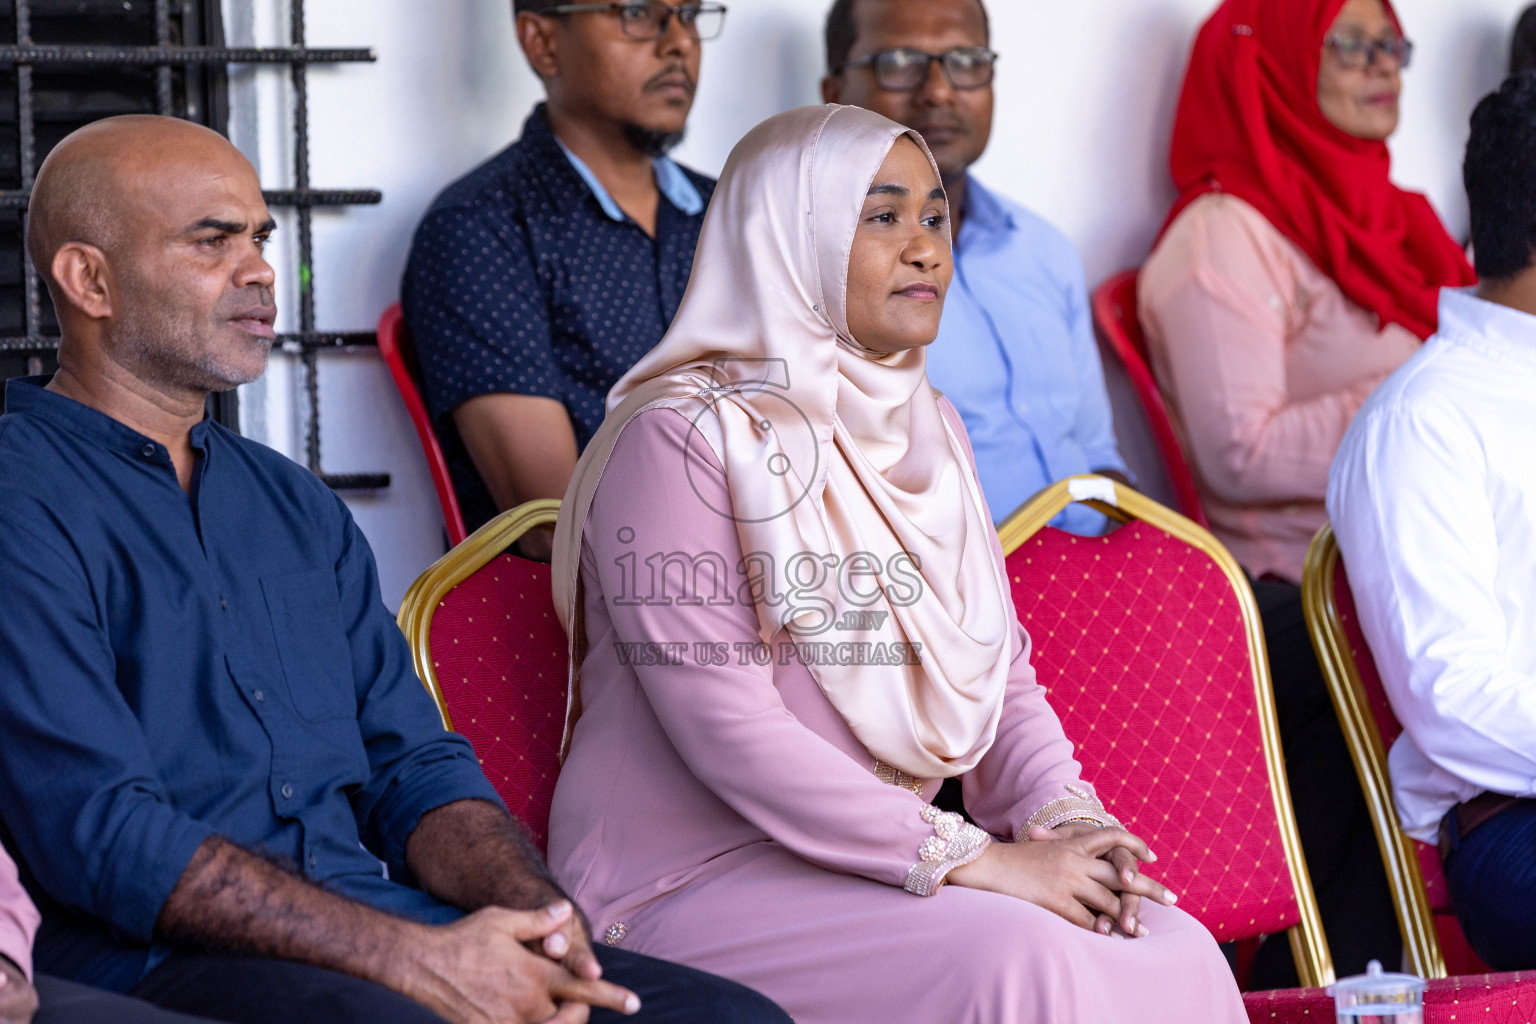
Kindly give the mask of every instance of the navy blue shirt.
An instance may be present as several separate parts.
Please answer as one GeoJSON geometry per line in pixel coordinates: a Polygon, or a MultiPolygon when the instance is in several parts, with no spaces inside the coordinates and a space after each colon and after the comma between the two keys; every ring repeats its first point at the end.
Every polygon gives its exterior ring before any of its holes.
{"type": "Polygon", "coordinates": [[[425,401],[436,426],[469,530],[486,522],[497,510],[455,430],[450,413],[465,400],[494,392],[555,398],[568,410],[580,451],[604,419],[606,395],[618,379],[662,338],[678,308],[688,280],[704,214],[702,202],[687,202],[687,193],[706,203],[714,188],[713,180],[658,160],[659,201],[654,239],[592,186],[560,146],[541,103],[527,120],[520,139],[444,191],[433,203],[415,236],[403,284],[402,305],[420,363],[425,401]]]}
{"type": "Polygon", "coordinates": [[[180,488],[168,449],[105,415],[43,388],[45,377],[9,381],[0,430],[0,543],[0,821],[45,920],[36,945],[37,970],[108,988],[127,990],[168,952],[151,934],[163,904],[199,845],[214,834],[282,860],[329,889],[399,915],[442,923],[460,915],[405,883],[404,843],[424,812],[460,798],[497,799],[466,740],[444,731],[434,703],[414,674],[406,642],[381,599],[372,552],[343,504],[310,472],[269,449],[205,420],[190,432],[196,459],[191,495],[180,488]]]}

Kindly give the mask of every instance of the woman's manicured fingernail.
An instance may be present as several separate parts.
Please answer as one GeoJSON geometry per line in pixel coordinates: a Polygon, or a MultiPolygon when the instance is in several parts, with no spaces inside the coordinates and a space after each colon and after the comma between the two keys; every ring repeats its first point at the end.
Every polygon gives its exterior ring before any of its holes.
{"type": "Polygon", "coordinates": [[[545,907],[546,913],[553,918],[557,918],[565,915],[570,910],[570,905],[568,901],[564,900],[559,900],[545,907]]]}
{"type": "Polygon", "coordinates": [[[563,933],[558,932],[547,939],[547,946],[550,953],[556,956],[562,956],[568,951],[569,945],[569,941],[563,933]]]}
{"type": "Polygon", "coordinates": [[[1150,934],[1149,929],[1143,924],[1138,924],[1137,930],[1136,934],[1140,937],[1145,937],[1150,934]]]}
{"type": "Polygon", "coordinates": [[[1171,891],[1165,889],[1165,896],[1170,904],[1177,903],[1178,899],[1177,895],[1171,891]]]}
{"type": "Polygon", "coordinates": [[[626,998],[624,1006],[624,1013],[631,1015],[638,1013],[641,1007],[641,1001],[637,995],[631,994],[626,998]]]}

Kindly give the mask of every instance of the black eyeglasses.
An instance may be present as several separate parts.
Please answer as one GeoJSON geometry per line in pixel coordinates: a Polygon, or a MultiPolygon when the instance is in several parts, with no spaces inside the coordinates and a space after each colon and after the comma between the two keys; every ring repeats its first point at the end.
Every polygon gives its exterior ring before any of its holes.
{"type": "Polygon", "coordinates": [[[702,41],[716,38],[721,32],[727,8],[720,3],[687,3],[676,6],[657,0],[629,0],[629,2],[578,3],[553,6],[538,13],[550,15],[561,15],[581,13],[617,12],[624,33],[629,38],[644,41],[655,40],[665,35],[674,16],[689,34],[702,41]]]}
{"type": "Polygon", "coordinates": [[[898,48],[881,51],[842,64],[836,71],[859,66],[871,66],[879,87],[892,91],[909,91],[918,89],[926,82],[933,62],[939,63],[950,86],[958,90],[980,89],[992,83],[998,54],[985,47],[960,47],[936,54],[913,48],[898,48]]]}
{"type": "Polygon", "coordinates": [[[1379,55],[1393,58],[1401,69],[1406,69],[1410,64],[1414,48],[1412,42],[1400,36],[1394,36],[1383,39],[1372,39],[1358,35],[1331,34],[1324,39],[1324,45],[1333,52],[1340,65],[1348,70],[1361,70],[1374,65],[1379,55]]]}

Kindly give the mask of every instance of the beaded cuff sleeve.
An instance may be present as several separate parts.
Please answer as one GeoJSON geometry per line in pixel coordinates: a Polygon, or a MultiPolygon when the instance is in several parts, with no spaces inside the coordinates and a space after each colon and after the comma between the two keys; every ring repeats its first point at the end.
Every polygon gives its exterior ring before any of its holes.
{"type": "Polygon", "coordinates": [[[915,895],[930,896],[938,891],[951,870],[976,860],[992,841],[986,832],[968,823],[957,813],[942,811],[930,804],[925,804],[920,811],[923,820],[934,827],[934,835],[924,840],[919,850],[920,861],[909,869],[904,888],[915,895]]]}
{"type": "Polygon", "coordinates": [[[1122,823],[1107,811],[1100,800],[1088,790],[1070,784],[1065,787],[1073,796],[1058,799],[1047,804],[1034,814],[1018,831],[1015,837],[1015,841],[1026,841],[1029,830],[1036,827],[1051,829],[1069,822],[1078,821],[1092,824],[1099,828],[1111,827],[1122,828],[1122,823]]]}
{"type": "Polygon", "coordinates": [[[876,758],[874,764],[874,773],[879,781],[885,784],[891,785],[910,790],[920,796],[924,785],[922,780],[876,758]]]}

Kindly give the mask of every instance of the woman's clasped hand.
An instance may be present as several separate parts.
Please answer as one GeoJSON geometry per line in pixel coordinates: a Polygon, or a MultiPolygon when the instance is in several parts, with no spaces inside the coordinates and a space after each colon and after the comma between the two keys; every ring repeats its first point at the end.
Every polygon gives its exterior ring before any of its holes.
{"type": "Polygon", "coordinates": [[[1140,870],[1141,863],[1157,859],[1143,840],[1120,828],[1101,828],[1089,823],[1069,822],[1052,829],[1031,828],[1024,843],[993,843],[974,861],[951,871],[947,880],[961,886],[1013,896],[1049,910],[1086,929],[1120,937],[1143,937],[1150,933],[1139,919],[1140,901],[1145,897],[1165,906],[1175,905],[1177,896],[1140,870]]]}

